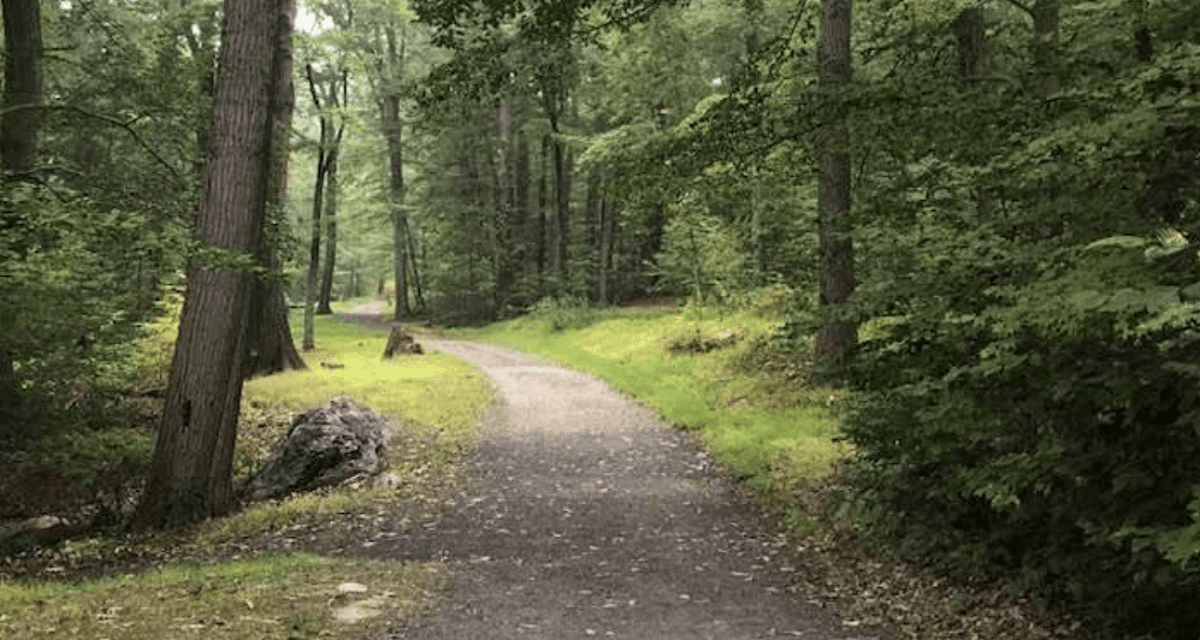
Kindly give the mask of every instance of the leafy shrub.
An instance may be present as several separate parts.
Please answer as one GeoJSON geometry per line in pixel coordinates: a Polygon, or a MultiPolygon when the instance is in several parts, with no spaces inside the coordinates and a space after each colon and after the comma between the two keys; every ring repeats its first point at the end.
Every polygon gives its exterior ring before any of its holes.
{"type": "Polygon", "coordinates": [[[571,329],[583,328],[597,321],[600,317],[600,313],[586,298],[574,296],[567,296],[559,298],[546,297],[536,303],[530,313],[532,317],[541,322],[548,331],[555,332],[571,329]]]}
{"type": "Polygon", "coordinates": [[[738,238],[731,228],[717,217],[703,211],[693,195],[671,205],[671,218],[664,229],[665,248],[657,257],[657,261],[666,282],[673,290],[703,301],[713,300],[727,304],[745,285],[745,253],[738,238]]]}
{"type": "Polygon", "coordinates": [[[0,351],[11,356],[18,391],[28,408],[57,409],[81,406],[81,399],[108,382],[114,366],[125,360],[137,327],[148,315],[158,294],[159,277],[173,250],[171,232],[150,230],[143,216],[133,212],[106,210],[82,197],[65,201],[32,187],[10,185],[0,196],[4,227],[0,235],[0,351]]]}
{"type": "Polygon", "coordinates": [[[906,275],[907,282],[895,282],[892,301],[905,307],[905,317],[879,327],[864,341],[851,367],[852,392],[846,406],[844,430],[857,451],[849,470],[856,487],[845,507],[866,536],[901,554],[924,557],[946,570],[1009,576],[1013,588],[1048,602],[1086,607],[1112,637],[1192,638],[1200,619],[1200,453],[1200,276],[1195,249],[1174,234],[1157,243],[1119,236],[1049,254],[1031,254],[995,238],[989,260],[954,262],[952,253],[941,270],[906,275]],[[995,282],[996,273],[1028,273],[1028,279],[1007,278],[984,290],[955,290],[954,283],[995,282]]]}

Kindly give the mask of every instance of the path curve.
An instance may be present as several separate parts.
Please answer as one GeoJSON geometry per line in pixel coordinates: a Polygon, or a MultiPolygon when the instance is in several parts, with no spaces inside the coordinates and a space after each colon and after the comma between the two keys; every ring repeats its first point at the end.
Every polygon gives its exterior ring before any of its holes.
{"type": "Polygon", "coordinates": [[[477,449],[464,464],[465,488],[448,515],[372,547],[371,554],[406,560],[437,560],[449,563],[456,579],[451,597],[436,613],[415,619],[389,633],[388,638],[476,640],[603,638],[651,640],[798,637],[813,640],[875,640],[787,586],[801,581],[785,558],[783,538],[766,537],[751,505],[713,466],[709,457],[645,409],[596,379],[502,347],[459,341],[424,340],[425,345],[473,363],[490,377],[498,390],[499,404],[490,411],[477,449]]]}

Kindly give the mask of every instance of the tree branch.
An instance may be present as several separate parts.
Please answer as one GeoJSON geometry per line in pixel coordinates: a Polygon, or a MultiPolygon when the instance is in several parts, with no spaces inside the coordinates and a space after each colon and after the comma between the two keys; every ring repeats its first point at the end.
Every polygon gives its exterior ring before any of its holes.
{"type": "Polygon", "coordinates": [[[34,109],[49,111],[67,111],[91,119],[100,121],[123,129],[160,164],[170,172],[173,176],[181,181],[185,181],[183,175],[164,158],[148,143],[142,137],[129,123],[107,115],[91,112],[76,106],[68,105],[55,105],[23,104],[0,109],[0,117],[13,112],[34,109]]]}
{"type": "Polygon", "coordinates": [[[1033,15],[1033,9],[1032,5],[1025,4],[1019,0],[1005,0],[1009,3],[1027,13],[1031,16],[1033,15]]]}

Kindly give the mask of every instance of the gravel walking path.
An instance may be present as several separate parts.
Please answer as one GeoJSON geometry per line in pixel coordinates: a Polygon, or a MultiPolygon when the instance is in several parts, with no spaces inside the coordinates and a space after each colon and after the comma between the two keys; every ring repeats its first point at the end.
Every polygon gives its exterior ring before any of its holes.
{"type": "Polygon", "coordinates": [[[747,498],[714,468],[708,456],[648,411],[594,378],[500,347],[466,342],[423,340],[424,344],[474,363],[494,381],[500,401],[488,416],[478,448],[464,465],[465,492],[457,497],[449,515],[372,547],[371,556],[448,562],[455,576],[453,594],[435,614],[415,619],[388,638],[466,640],[531,638],[729,639],[796,637],[817,640],[864,640],[881,638],[850,625],[788,586],[797,578],[783,551],[783,540],[765,532],[747,498]]]}

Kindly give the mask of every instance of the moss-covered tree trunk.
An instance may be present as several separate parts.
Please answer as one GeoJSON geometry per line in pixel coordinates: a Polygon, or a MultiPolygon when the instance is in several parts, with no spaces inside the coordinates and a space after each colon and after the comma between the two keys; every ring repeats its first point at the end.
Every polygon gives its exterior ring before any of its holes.
{"type": "MultiPolygon", "coordinates": [[[[249,299],[255,282],[252,271],[209,259],[189,265],[185,303],[147,488],[135,514],[134,525],[143,528],[181,524],[229,512],[235,503],[232,481],[232,462],[241,394],[249,299]]],[[[210,161],[206,165],[206,186],[195,229],[197,239],[210,249],[241,256],[256,256],[260,248],[265,210],[271,199],[275,103],[281,66],[289,63],[290,48],[282,51],[279,42],[291,29],[295,11],[291,0],[227,0],[223,25],[217,88],[212,117],[210,161]]]]}

